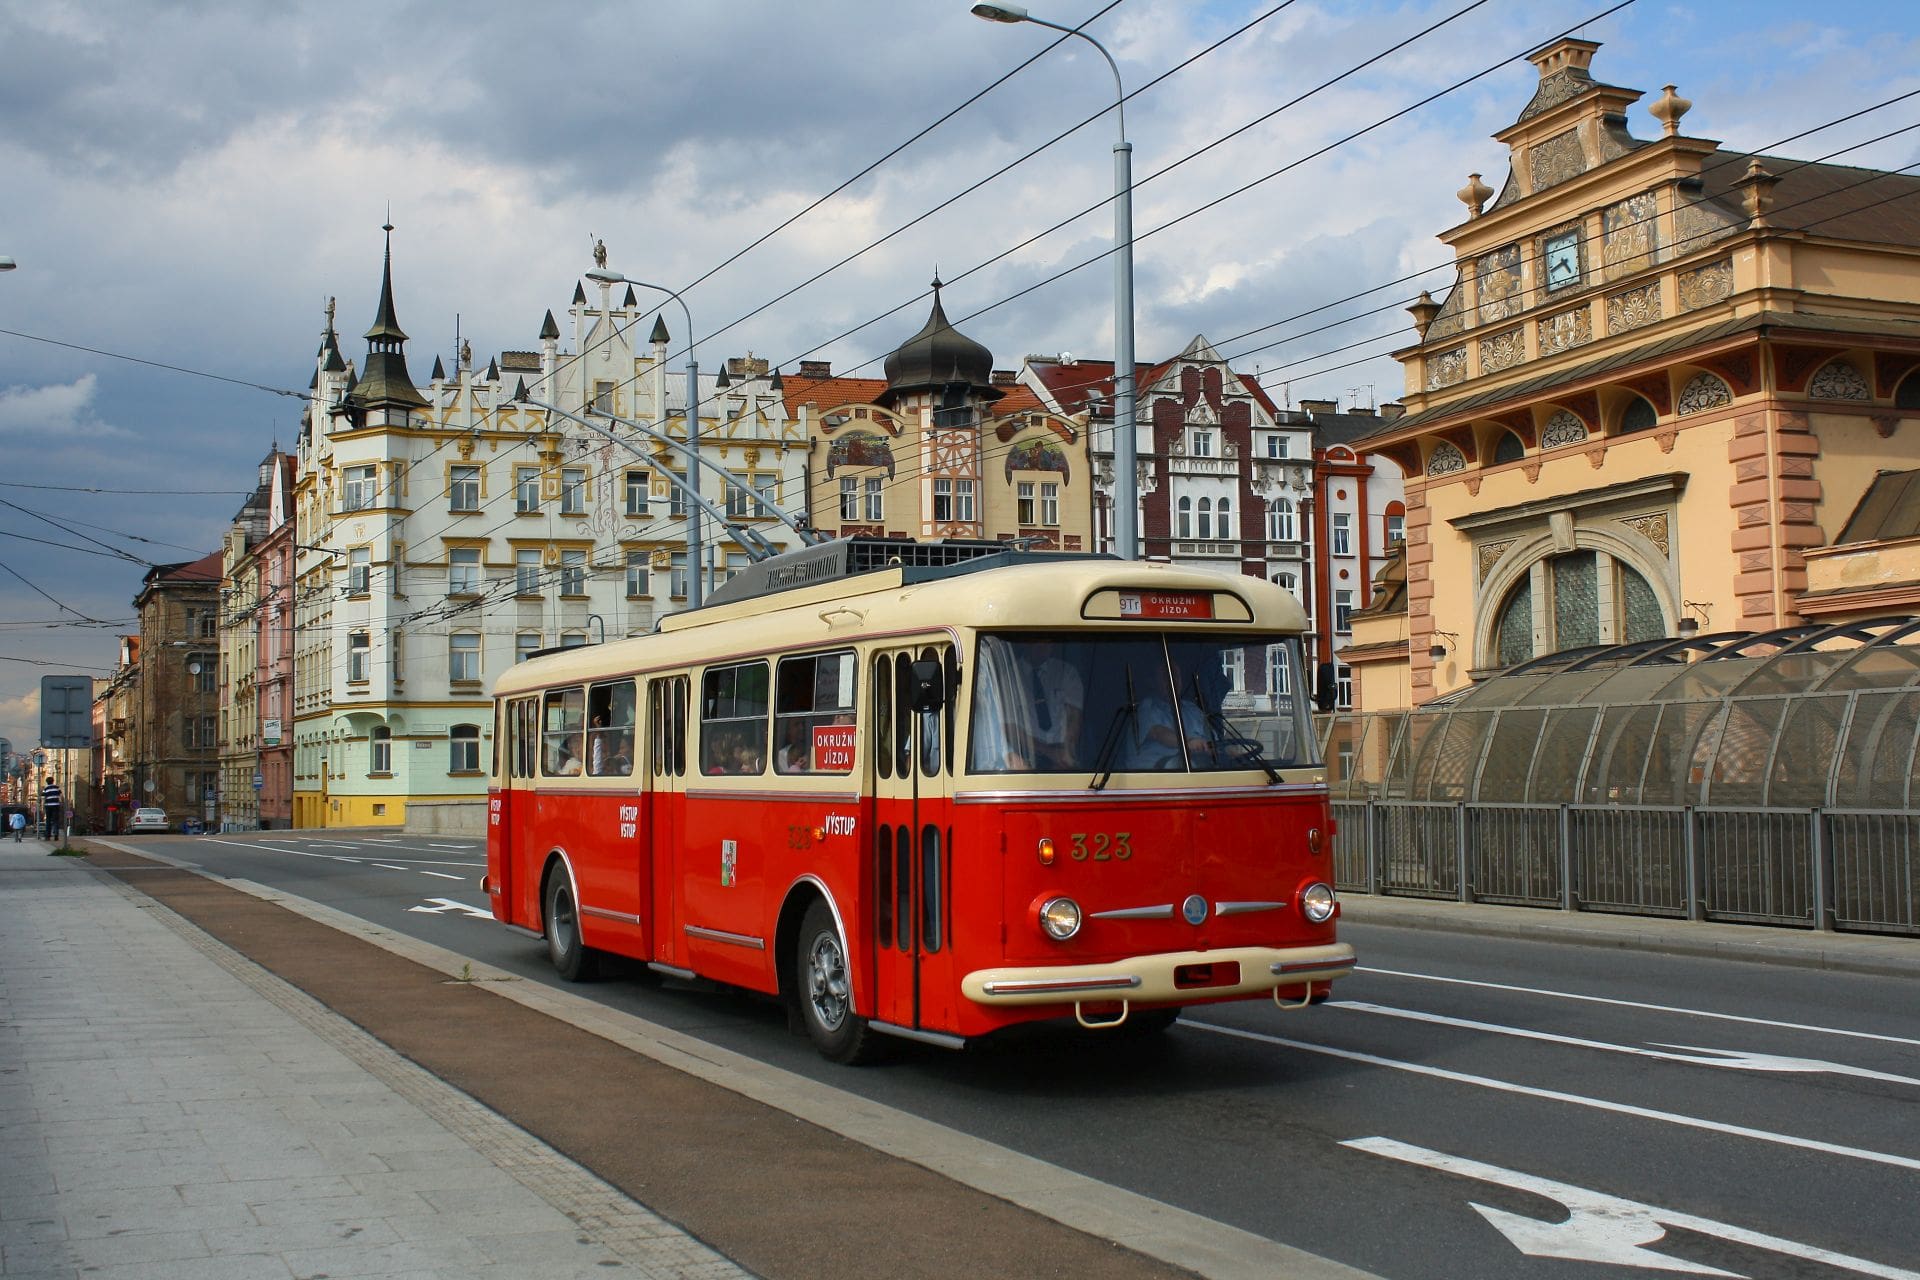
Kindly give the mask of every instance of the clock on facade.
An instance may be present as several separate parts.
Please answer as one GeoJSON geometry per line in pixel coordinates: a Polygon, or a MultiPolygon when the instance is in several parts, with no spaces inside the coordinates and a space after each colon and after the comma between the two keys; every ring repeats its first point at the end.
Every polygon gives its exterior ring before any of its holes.
{"type": "Polygon", "coordinates": [[[1580,275],[1578,232],[1571,231],[1545,240],[1543,256],[1546,275],[1546,287],[1550,291],[1578,283],[1580,275]]]}

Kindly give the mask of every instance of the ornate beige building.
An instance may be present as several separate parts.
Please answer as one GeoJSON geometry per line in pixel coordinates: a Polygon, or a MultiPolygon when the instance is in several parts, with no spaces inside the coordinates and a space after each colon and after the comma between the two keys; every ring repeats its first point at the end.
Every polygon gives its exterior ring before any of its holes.
{"type": "Polygon", "coordinates": [[[1419,340],[1395,355],[1405,364],[1407,413],[1365,442],[1399,462],[1408,477],[1404,611],[1372,609],[1356,620],[1356,644],[1372,645],[1355,702],[1366,710],[1423,701],[1481,675],[1552,651],[1716,631],[1760,631],[1818,618],[1862,617],[1920,604],[1914,557],[1899,550],[1901,495],[1920,491],[1876,477],[1920,462],[1920,177],[1729,151],[1679,129],[1690,104],[1670,86],[1648,109],[1660,136],[1634,138],[1627,115],[1642,94],[1592,79],[1593,42],[1565,38],[1533,55],[1541,79],[1517,121],[1494,136],[1507,146],[1510,172],[1497,195],[1474,174],[1460,193],[1468,218],[1439,237],[1454,250],[1459,274],[1446,298],[1413,306],[1419,340]]]}

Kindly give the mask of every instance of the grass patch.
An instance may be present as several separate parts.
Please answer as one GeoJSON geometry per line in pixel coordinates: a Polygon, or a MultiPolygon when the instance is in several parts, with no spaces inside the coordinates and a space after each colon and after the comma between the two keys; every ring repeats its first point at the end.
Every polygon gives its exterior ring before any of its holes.
{"type": "Polygon", "coordinates": [[[49,851],[49,856],[62,857],[84,857],[89,855],[90,849],[69,844],[64,844],[49,851]]]}

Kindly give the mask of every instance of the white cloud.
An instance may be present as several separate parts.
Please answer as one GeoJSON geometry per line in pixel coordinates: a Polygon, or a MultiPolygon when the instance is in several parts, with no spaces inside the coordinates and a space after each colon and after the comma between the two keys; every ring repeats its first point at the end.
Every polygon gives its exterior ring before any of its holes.
{"type": "Polygon", "coordinates": [[[0,437],[24,437],[52,443],[62,443],[77,438],[130,438],[132,433],[97,418],[93,408],[97,387],[97,376],[88,372],[69,383],[35,386],[16,385],[0,389],[0,437]]]}

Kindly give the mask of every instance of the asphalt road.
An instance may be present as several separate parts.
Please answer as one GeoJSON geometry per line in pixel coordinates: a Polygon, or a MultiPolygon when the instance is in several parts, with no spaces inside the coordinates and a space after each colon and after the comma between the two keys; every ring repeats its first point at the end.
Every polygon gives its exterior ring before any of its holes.
{"type": "MultiPolygon", "coordinates": [[[[1920,1276],[1920,1001],[1905,979],[1349,923],[1363,967],[1325,1006],[1294,1014],[1257,1004],[1212,1007],[1186,1018],[1161,1044],[1122,1053],[1065,1028],[1035,1028],[956,1053],[905,1043],[880,1067],[847,1070],[821,1061],[769,1000],[631,975],[575,991],[759,1060],[1126,1189],[1385,1277],[1559,1277],[1678,1273],[1773,1277],[1920,1276]]],[[[556,987],[542,945],[492,923],[477,884],[485,862],[479,840],[364,833],[293,836],[259,835],[122,839],[221,876],[265,884],[556,987]]]]}

